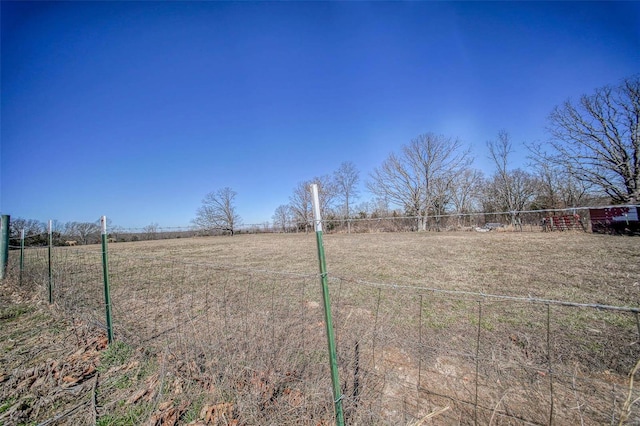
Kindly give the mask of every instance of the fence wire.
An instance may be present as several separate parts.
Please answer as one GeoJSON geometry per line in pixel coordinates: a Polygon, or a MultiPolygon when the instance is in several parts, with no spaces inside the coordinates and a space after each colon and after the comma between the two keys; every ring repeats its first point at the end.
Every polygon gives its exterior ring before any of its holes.
{"type": "MultiPolygon", "coordinates": [[[[637,308],[494,296],[479,293],[435,291],[429,288],[367,282],[330,275],[330,288],[346,424],[422,424],[431,417],[438,424],[616,424],[624,418],[631,424],[640,424],[639,406],[625,402],[639,400],[640,391],[632,386],[633,370],[640,357],[640,323],[637,308]]],[[[318,274],[291,273],[185,261],[176,253],[158,257],[117,249],[117,244],[110,253],[109,264],[115,338],[143,351],[172,376],[164,388],[167,394],[178,388],[194,401],[203,394],[234,403],[230,416],[243,424],[329,424],[333,420],[333,404],[318,274]]],[[[70,316],[104,326],[104,303],[100,247],[93,246],[53,248],[53,301],[70,316]]],[[[40,290],[45,300],[49,281],[47,248],[25,249],[24,268],[20,271],[18,250],[10,252],[9,276],[21,278],[21,286],[40,290]]]]}

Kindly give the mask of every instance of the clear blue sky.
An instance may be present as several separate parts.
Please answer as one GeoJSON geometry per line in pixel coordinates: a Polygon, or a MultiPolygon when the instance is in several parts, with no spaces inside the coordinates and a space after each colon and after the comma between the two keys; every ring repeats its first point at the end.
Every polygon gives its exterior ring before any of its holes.
{"type": "MultiPolygon", "coordinates": [[[[188,226],[206,193],[227,186],[237,191],[236,206],[245,223],[268,222],[278,204],[286,204],[296,183],[336,170],[341,162],[352,161],[360,171],[362,180],[391,153],[420,133],[431,132],[455,137],[472,146],[476,167],[491,174],[484,144],[502,129],[509,131],[518,151],[513,165],[526,165],[522,143],[544,140],[548,114],[555,105],[640,72],[640,2],[493,3],[298,2],[1,2],[1,212],[13,216],[40,220],[93,221],[103,214],[122,227],[141,227],[157,221],[161,226],[188,226]]],[[[370,198],[363,187],[361,201],[370,198]]]]}

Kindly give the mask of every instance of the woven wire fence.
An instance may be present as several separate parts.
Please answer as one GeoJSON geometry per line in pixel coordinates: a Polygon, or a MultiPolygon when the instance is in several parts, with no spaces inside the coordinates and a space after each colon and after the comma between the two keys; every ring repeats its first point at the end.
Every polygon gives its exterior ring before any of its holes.
{"type": "Polygon", "coordinates": [[[628,376],[640,358],[640,332],[637,309],[608,309],[601,307],[582,306],[551,301],[503,299],[488,295],[445,293],[430,289],[371,284],[338,279],[334,284],[337,288],[338,308],[334,311],[345,382],[351,381],[351,404],[360,405],[365,382],[369,399],[390,423],[400,424],[415,423],[440,410],[439,421],[444,423],[483,424],[617,424],[622,418],[640,422],[638,407],[623,406],[628,399],[637,400],[640,392],[629,387],[628,376]]]}
{"type": "MultiPolygon", "coordinates": [[[[638,309],[508,297],[366,282],[330,275],[330,289],[346,424],[422,424],[428,418],[439,424],[640,424],[639,391],[632,383],[640,358],[640,325],[638,309]]],[[[291,273],[185,261],[176,256],[151,256],[114,249],[108,254],[115,337],[157,358],[163,372],[171,371],[170,386],[194,397],[205,394],[217,401],[233,403],[228,416],[244,424],[330,424],[333,420],[334,410],[318,273],[291,273]]],[[[52,248],[52,277],[48,273],[48,248],[25,249],[24,264],[20,272],[18,249],[10,252],[9,275],[45,294],[51,278],[54,301],[68,316],[104,326],[104,300],[100,246],[52,248]]]]}

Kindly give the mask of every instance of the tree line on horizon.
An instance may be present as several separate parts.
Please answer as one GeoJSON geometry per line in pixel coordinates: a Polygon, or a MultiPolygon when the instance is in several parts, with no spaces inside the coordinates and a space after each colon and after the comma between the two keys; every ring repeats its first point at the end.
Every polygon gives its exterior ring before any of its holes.
{"type": "MultiPolygon", "coordinates": [[[[51,220],[51,231],[52,245],[57,246],[67,245],[70,240],[76,245],[96,244],[101,242],[101,222],[98,218],[95,222],[80,222],[76,221],[64,222],[57,220],[51,220]]],[[[25,246],[45,246],[49,244],[49,224],[42,221],[17,217],[11,217],[9,225],[10,246],[17,247],[20,243],[21,235],[24,230],[25,246]]],[[[107,218],[108,237],[111,242],[119,242],[157,239],[160,235],[164,238],[179,236],[180,232],[163,232],[157,223],[152,223],[134,232],[113,224],[111,219],[107,218]]]]}
{"type": "MultiPolygon", "coordinates": [[[[51,232],[53,245],[64,245],[66,241],[72,240],[79,244],[86,244],[99,242],[100,229],[100,219],[95,222],[79,222],[75,221],[67,222],[61,222],[57,220],[51,220],[51,232]]],[[[11,245],[17,245],[21,237],[22,230],[24,231],[25,245],[30,246],[43,246],[48,244],[48,224],[34,219],[11,218],[9,224],[9,229],[11,245]]]]}
{"type": "MultiPolygon", "coordinates": [[[[350,220],[401,215],[416,218],[416,230],[426,230],[429,218],[435,218],[437,230],[439,217],[449,213],[462,214],[557,209],[587,206],[593,204],[637,204],[640,199],[640,75],[624,79],[619,85],[603,87],[574,101],[569,100],[554,108],[549,117],[549,142],[526,145],[531,163],[528,169],[511,167],[513,146],[509,133],[503,130],[485,145],[495,168],[490,177],[472,167],[471,149],[456,138],[430,133],[421,134],[390,155],[370,173],[365,185],[374,198],[358,204],[360,173],[352,162],[343,162],[333,174],[318,176],[298,183],[294,188],[288,202],[277,207],[272,217],[275,230],[308,230],[313,220],[309,187],[314,183],[319,185],[320,208],[323,219],[345,221],[350,232],[350,220]]],[[[241,221],[234,205],[235,191],[226,187],[207,194],[193,221],[194,226],[203,229],[217,229],[234,233],[241,221]]]]}

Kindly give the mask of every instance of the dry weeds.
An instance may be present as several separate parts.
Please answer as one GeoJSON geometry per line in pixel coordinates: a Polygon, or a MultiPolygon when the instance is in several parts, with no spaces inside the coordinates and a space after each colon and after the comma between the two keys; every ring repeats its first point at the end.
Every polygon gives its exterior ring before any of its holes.
{"type": "MultiPolygon", "coordinates": [[[[626,419],[629,424],[638,423],[637,389],[630,388],[628,375],[640,357],[638,318],[632,313],[490,298],[488,294],[621,306],[640,307],[640,247],[638,239],[574,233],[381,233],[324,235],[345,408],[348,424],[527,424],[597,424],[626,419]]],[[[109,249],[116,337],[131,347],[141,349],[132,356],[145,372],[114,390],[113,382],[104,385],[113,397],[97,403],[98,421],[134,415],[155,424],[323,424],[331,422],[333,413],[327,364],[314,234],[248,235],[111,244],[109,249]]],[[[77,321],[99,322],[103,314],[99,247],[54,249],[56,262],[55,297],[59,306],[77,321]]],[[[41,269],[29,268],[30,282],[46,283],[41,269]]],[[[26,419],[43,419],[27,409],[26,419]]],[[[34,251],[32,264],[43,264],[34,251]]],[[[133,361],[120,364],[122,371],[133,361]]],[[[38,298],[45,293],[38,285],[38,298]]]]}

